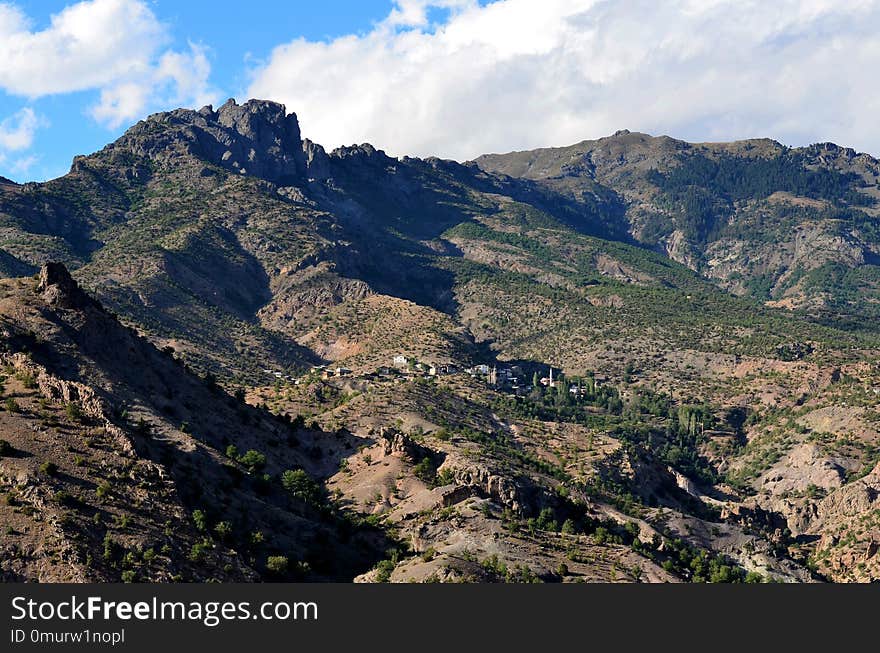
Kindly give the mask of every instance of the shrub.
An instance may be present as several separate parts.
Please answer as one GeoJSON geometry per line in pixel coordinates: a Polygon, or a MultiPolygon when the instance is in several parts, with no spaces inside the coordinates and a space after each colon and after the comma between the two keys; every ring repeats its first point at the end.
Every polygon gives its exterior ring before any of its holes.
{"type": "Polygon", "coordinates": [[[29,372],[25,371],[20,371],[15,374],[15,378],[19,380],[25,388],[29,389],[33,389],[37,387],[36,379],[35,379],[34,375],[29,372]]]}
{"type": "Polygon", "coordinates": [[[202,510],[197,509],[192,512],[193,520],[196,527],[200,532],[206,532],[208,528],[208,524],[207,517],[202,510]]]}
{"type": "Polygon", "coordinates": [[[192,546],[188,557],[191,562],[203,562],[207,556],[207,552],[213,548],[213,543],[208,539],[206,538],[192,546]]]}
{"type": "Polygon", "coordinates": [[[267,558],[266,567],[269,572],[278,575],[286,574],[289,568],[289,561],[287,557],[278,555],[280,556],[270,556],[267,558]]]}
{"type": "Polygon", "coordinates": [[[69,421],[75,422],[82,421],[84,416],[82,410],[79,405],[73,402],[68,402],[65,407],[65,413],[69,421]]]}
{"type": "Polygon", "coordinates": [[[21,408],[17,401],[13,398],[8,398],[4,403],[5,411],[12,413],[21,413],[21,408]]]}
{"type": "Polygon", "coordinates": [[[54,462],[47,461],[40,465],[39,470],[40,472],[49,476],[55,476],[58,471],[58,467],[54,462]]]}
{"type": "Polygon", "coordinates": [[[73,508],[77,507],[80,503],[79,499],[78,499],[68,492],[64,491],[60,491],[55,494],[55,499],[61,505],[69,508],[73,508]]]}
{"type": "Polygon", "coordinates": [[[267,460],[265,455],[255,450],[249,450],[239,458],[239,462],[248,468],[251,473],[255,472],[263,468],[266,464],[267,460]]]}
{"type": "Polygon", "coordinates": [[[375,578],[376,582],[381,583],[388,583],[396,565],[393,560],[383,560],[376,565],[376,570],[377,572],[375,578]]]}
{"type": "Polygon", "coordinates": [[[413,472],[416,477],[428,484],[433,484],[436,479],[436,469],[433,463],[429,457],[425,457],[413,468],[413,472]]]}
{"type": "Polygon", "coordinates": [[[220,539],[224,541],[228,540],[232,536],[233,528],[231,522],[227,521],[220,521],[214,528],[215,532],[220,539]]]}
{"type": "Polygon", "coordinates": [[[123,547],[111,537],[109,533],[107,533],[104,538],[103,544],[104,546],[103,556],[104,560],[110,563],[114,563],[121,559],[124,551],[123,547]]]}

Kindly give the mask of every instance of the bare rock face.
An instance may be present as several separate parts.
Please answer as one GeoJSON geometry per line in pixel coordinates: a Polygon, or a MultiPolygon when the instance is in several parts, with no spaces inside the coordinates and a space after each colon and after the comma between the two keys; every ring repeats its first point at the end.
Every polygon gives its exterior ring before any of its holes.
{"type": "Polygon", "coordinates": [[[36,290],[50,306],[64,308],[77,308],[85,305],[91,301],[86,294],[82,291],[65,266],[61,263],[49,262],[42,266],[39,275],[39,283],[36,290]]]}
{"type": "Polygon", "coordinates": [[[230,167],[243,174],[249,174],[274,181],[298,176],[304,171],[301,136],[296,114],[287,114],[284,105],[267,101],[252,100],[240,106],[231,98],[216,112],[202,113],[210,122],[214,121],[228,131],[217,136],[217,143],[227,148],[221,153],[219,147],[213,152],[215,160],[218,155],[225,167],[230,167]]]}
{"type": "Polygon", "coordinates": [[[239,106],[234,99],[230,99],[216,111],[209,104],[198,111],[182,109],[156,114],[132,127],[113,147],[171,166],[183,155],[193,155],[233,172],[258,177],[274,183],[289,184],[303,177],[306,171],[305,157],[297,116],[293,113],[287,114],[285,106],[271,101],[251,100],[239,106]]]}
{"type": "Polygon", "coordinates": [[[419,462],[424,458],[430,456],[432,452],[424,448],[402,433],[392,428],[384,427],[380,431],[380,437],[382,442],[385,456],[396,455],[415,463],[419,462]]]}
{"type": "Polygon", "coordinates": [[[303,151],[305,159],[305,164],[309,178],[320,180],[328,178],[331,174],[331,164],[330,159],[324,148],[320,145],[306,138],[303,142],[303,151]]]}
{"type": "Polygon", "coordinates": [[[766,509],[752,502],[752,504],[728,505],[721,511],[721,518],[738,524],[752,531],[762,531],[770,534],[770,541],[779,542],[783,540],[785,531],[788,526],[784,517],[778,513],[766,509]]]}
{"type": "MultiPolygon", "coordinates": [[[[49,401],[67,404],[76,403],[84,416],[95,420],[103,425],[105,433],[114,442],[116,451],[123,456],[134,457],[135,452],[130,439],[124,431],[113,423],[109,416],[110,410],[105,399],[99,396],[92,387],[80,382],[63,379],[51,373],[43,366],[35,363],[22,353],[0,356],[0,363],[11,366],[15,369],[26,372],[34,378],[40,395],[49,401]]],[[[57,290],[57,284],[50,287],[57,290]]],[[[76,292],[82,293],[77,287],[76,292]]]]}

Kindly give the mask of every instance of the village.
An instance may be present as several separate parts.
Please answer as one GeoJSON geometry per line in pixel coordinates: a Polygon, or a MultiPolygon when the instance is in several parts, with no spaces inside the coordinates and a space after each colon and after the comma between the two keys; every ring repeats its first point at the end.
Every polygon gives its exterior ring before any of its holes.
{"type": "Polygon", "coordinates": [[[541,390],[565,388],[568,393],[576,397],[595,392],[596,385],[606,380],[604,376],[591,375],[584,379],[570,383],[560,369],[547,364],[529,364],[529,371],[520,365],[499,365],[495,362],[467,366],[453,362],[435,363],[423,362],[412,356],[397,354],[391,360],[389,365],[381,365],[372,372],[357,374],[347,367],[325,364],[313,366],[304,374],[297,376],[280,371],[265,369],[263,373],[273,378],[276,383],[306,384],[315,380],[350,379],[398,382],[421,378],[461,375],[483,382],[497,391],[516,396],[525,396],[537,389],[541,390]]]}

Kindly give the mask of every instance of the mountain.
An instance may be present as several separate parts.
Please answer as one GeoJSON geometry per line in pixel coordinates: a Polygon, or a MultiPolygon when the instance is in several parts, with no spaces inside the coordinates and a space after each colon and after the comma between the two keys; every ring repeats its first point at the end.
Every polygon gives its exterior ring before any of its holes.
{"type": "MultiPolygon", "coordinates": [[[[303,577],[316,580],[868,580],[880,578],[878,505],[880,440],[877,304],[877,160],[830,144],[792,149],[768,140],[701,145],[625,131],[570,147],[483,156],[472,162],[390,157],[367,143],[328,151],[301,136],[296,116],[271,101],[150,115],[98,153],[76,158],[67,176],[41,184],[0,184],[0,270],[5,286],[6,397],[20,407],[0,415],[16,435],[0,467],[14,501],[57,491],[77,497],[73,534],[23,523],[14,537],[41,532],[26,544],[29,563],[2,563],[12,578],[214,578],[303,577]],[[118,409],[89,418],[110,425],[133,459],[177,484],[163,505],[136,513],[138,538],[83,518],[106,510],[81,488],[101,485],[88,445],[48,449],[28,439],[34,419],[54,420],[85,441],[97,424],[77,422],[84,402],[20,380],[43,375],[74,384],[118,409]],[[127,567],[117,558],[56,570],[49,543],[123,538],[141,561],[127,567]],[[171,556],[167,575],[143,561],[142,551],[166,545],[194,555],[171,556]],[[189,523],[177,546],[162,539],[159,526],[172,516],[189,523]],[[319,548],[331,541],[340,563],[334,569],[319,548]],[[44,457],[63,472],[46,476],[36,464],[44,457]],[[142,420],[162,437],[142,438],[142,420]],[[210,481],[192,488],[193,469],[210,481]]],[[[44,523],[60,519],[53,503],[42,500],[26,509],[44,523]]],[[[120,505],[108,510],[117,521],[129,513],[120,505]]]]}
{"type": "Polygon", "coordinates": [[[731,292],[789,308],[799,308],[832,321],[875,318],[880,240],[877,228],[880,167],[876,158],[828,143],[792,149],[770,140],[693,144],[668,138],[621,131],[610,137],[561,148],[480,157],[477,162],[484,170],[535,180],[568,196],[588,192],[597,182],[618,192],[626,205],[625,227],[635,240],[682,263],[731,292]]]}

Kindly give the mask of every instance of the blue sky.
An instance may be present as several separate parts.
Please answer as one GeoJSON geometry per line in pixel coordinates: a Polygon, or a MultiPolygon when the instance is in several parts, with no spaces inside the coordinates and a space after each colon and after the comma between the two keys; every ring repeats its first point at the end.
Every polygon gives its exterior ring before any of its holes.
{"type": "Polygon", "coordinates": [[[836,0],[553,0],[261,0],[227,2],[220,0],[0,0],[0,174],[18,181],[41,180],[65,174],[74,155],[96,151],[142,117],[157,111],[251,97],[279,100],[298,115],[305,135],[328,147],[368,141],[394,155],[436,155],[463,160],[487,152],[570,144],[625,128],[698,141],[769,137],[793,146],[829,140],[880,156],[880,130],[876,129],[880,92],[869,71],[880,70],[880,0],[841,3],[836,0]]]}

